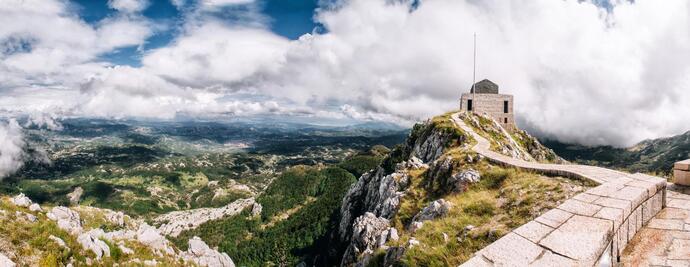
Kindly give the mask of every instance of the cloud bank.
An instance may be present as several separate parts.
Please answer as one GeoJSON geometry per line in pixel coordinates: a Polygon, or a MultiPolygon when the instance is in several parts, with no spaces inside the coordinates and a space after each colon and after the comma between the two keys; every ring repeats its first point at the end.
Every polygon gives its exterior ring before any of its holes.
{"type": "MultiPolygon", "coordinates": [[[[178,37],[168,45],[142,54],[142,67],[116,66],[100,60],[98,55],[124,47],[142,45],[156,27],[136,13],[146,8],[147,1],[109,1],[110,6],[122,13],[107,18],[96,25],[84,24],[63,1],[10,0],[0,11],[0,39],[0,88],[0,103],[6,112],[39,112],[83,116],[173,118],[180,115],[204,116],[216,114],[247,115],[270,113],[383,120],[407,123],[457,108],[460,94],[469,90],[472,78],[472,34],[478,33],[478,78],[488,78],[499,84],[502,92],[515,95],[517,119],[520,126],[544,137],[590,145],[627,146],[644,139],[681,133],[690,129],[683,115],[690,114],[690,105],[682,101],[690,88],[690,5],[687,0],[654,0],[613,1],[609,10],[587,1],[565,0],[427,0],[415,5],[407,1],[365,0],[336,1],[321,8],[314,17],[324,30],[305,35],[297,40],[289,40],[270,32],[265,16],[258,14],[255,1],[202,0],[188,8],[178,37]]],[[[192,1],[172,1],[179,6],[192,1]]]]}
{"type": "Polygon", "coordinates": [[[23,166],[25,153],[24,148],[25,144],[21,127],[16,120],[11,120],[6,123],[0,123],[0,180],[15,172],[17,170],[23,166]]]}

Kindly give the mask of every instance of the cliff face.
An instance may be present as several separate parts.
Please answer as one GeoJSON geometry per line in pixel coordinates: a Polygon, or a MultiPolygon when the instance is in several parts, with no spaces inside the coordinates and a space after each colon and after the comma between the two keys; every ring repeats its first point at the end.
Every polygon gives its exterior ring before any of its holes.
{"type": "Polygon", "coordinates": [[[400,201],[410,184],[410,171],[428,167],[430,163],[434,162],[451,148],[467,144],[468,138],[465,134],[449,124],[449,116],[428,121],[414,126],[405,144],[394,149],[379,167],[361,176],[357,183],[353,185],[344,198],[340,211],[339,237],[341,242],[348,244],[343,258],[342,265],[349,265],[355,262],[359,253],[371,254],[372,245],[361,240],[375,240],[379,243],[385,243],[391,231],[388,222],[397,212],[400,206],[400,201]],[[368,227],[366,222],[374,220],[371,218],[379,218],[383,220],[376,220],[377,227],[368,227]],[[364,232],[370,238],[363,238],[361,228],[371,228],[375,231],[364,232]],[[357,236],[353,236],[353,224],[360,227],[355,227],[357,236]]]}
{"type": "MultiPolygon", "coordinates": [[[[364,266],[383,249],[385,251],[384,262],[386,266],[402,257],[406,251],[420,244],[414,237],[415,231],[423,226],[425,221],[440,218],[446,215],[453,205],[441,197],[453,197],[467,190],[473,184],[481,180],[480,168],[486,171],[490,164],[469,149],[475,141],[455,124],[449,113],[434,118],[414,126],[405,143],[395,148],[379,166],[361,176],[344,197],[340,210],[340,219],[337,238],[342,245],[343,254],[341,262],[342,266],[364,266]],[[400,238],[404,233],[405,239],[400,238]]],[[[537,140],[520,130],[507,131],[490,118],[462,113],[461,118],[492,142],[492,148],[501,153],[524,160],[548,162],[563,161],[554,152],[541,145],[537,140]]],[[[443,232],[443,240],[450,238],[443,232]]]]}

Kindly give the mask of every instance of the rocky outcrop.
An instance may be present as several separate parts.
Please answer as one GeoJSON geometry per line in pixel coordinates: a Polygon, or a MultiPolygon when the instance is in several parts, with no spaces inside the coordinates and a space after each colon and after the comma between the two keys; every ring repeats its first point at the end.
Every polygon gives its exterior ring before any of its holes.
{"type": "Polygon", "coordinates": [[[106,220],[110,223],[115,225],[121,227],[125,225],[125,214],[122,212],[117,212],[111,211],[109,212],[105,212],[104,216],[106,220]]]}
{"type": "Polygon", "coordinates": [[[448,142],[449,138],[448,134],[438,131],[433,131],[425,138],[420,138],[414,145],[412,149],[411,156],[414,156],[418,158],[423,162],[429,162],[434,160],[441,156],[445,150],[445,146],[448,142]]]}
{"type": "Polygon", "coordinates": [[[438,218],[445,216],[449,211],[453,205],[451,203],[443,199],[438,200],[434,201],[424,208],[417,214],[413,217],[412,222],[421,222],[438,218]]]}
{"type": "Polygon", "coordinates": [[[356,262],[359,254],[372,254],[374,250],[381,246],[385,243],[389,233],[390,223],[387,219],[378,217],[372,213],[368,212],[356,219],[353,225],[351,241],[342,259],[341,266],[348,266],[356,262]]]}
{"type": "Polygon", "coordinates": [[[555,163],[560,164],[564,164],[569,163],[559,156],[551,149],[545,146],[536,138],[530,135],[526,131],[520,130],[516,130],[515,140],[519,142],[524,148],[536,161],[543,162],[555,163]]]}
{"type": "Polygon", "coordinates": [[[35,203],[34,203],[29,206],[29,210],[33,212],[39,212],[43,211],[39,204],[35,203]]]}
{"type": "Polygon", "coordinates": [[[47,213],[47,217],[52,220],[57,222],[59,228],[73,234],[79,234],[82,230],[82,226],[80,218],[80,215],[76,212],[66,207],[61,206],[57,206],[47,213]]]}
{"type": "Polygon", "coordinates": [[[15,214],[16,217],[19,218],[24,218],[30,222],[35,222],[39,219],[34,215],[32,214],[19,211],[16,211],[15,214]]]}
{"type": "Polygon", "coordinates": [[[0,253],[0,266],[5,267],[15,267],[16,265],[15,263],[6,256],[4,254],[0,253]]]}
{"type": "Polygon", "coordinates": [[[403,192],[409,184],[409,175],[403,171],[397,171],[388,175],[384,175],[384,169],[379,167],[373,171],[365,174],[350,189],[343,200],[341,208],[341,219],[339,229],[340,237],[343,242],[350,239],[353,219],[364,213],[370,213],[375,216],[389,219],[397,212],[403,192]]]}
{"type": "Polygon", "coordinates": [[[49,238],[50,239],[52,240],[61,247],[64,248],[68,248],[67,244],[60,238],[53,235],[50,235],[49,238]]]}
{"type": "Polygon", "coordinates": [[[462,192],[466,191],[469,185],[479,182],[481,178],[481,176],[479,172],[473,169],[467,169],[469,170],[464,170],[457,173],[451,176],[447,184],[447,188],[451,189],[455,192],[462,192]]]}
{"type": "Polygon", "coordinates": [[[199,266],[218,267],[234,267],[235,265],[229,256],[225,253],[221,253],[208,247],[206,243],[198,237],[195,237],[189,240],[189,246],[188,250],[180,255],[185,261],[189,262],[193,262],[199,266]]]}
{"type": "Polygon", "coordinates": [[[246,199],[240,199],[220,208],[204,208],[181,211],[175,211],[160,216],[154,219],[155,222],[163,224],[158,228],[162,234],[175,237],[185,230],[193,229],[206,222],[212,220],[216,220],[226,216],[232,216],[240,213],[244,209],[254,205],[256,203],[253,197],[246,199]]]}
{"type": "Polygon", "coordinates": [[[252,207],[251,213],[252,217],[256,217],[261,215],[263,208],[261,204],[257,202],[255,202],[252,207]]]}
{"type": "Polygon", "coordinates": [[[32,201],[22,193],[20,193],[20,194],[12,198],[11,200],[14,205],[22,207],[30,207],[28,206],[32,205],[32,201]]]}
{"type": "Polygon", "coordinates": [[[71,193],[67,194],[67,196],[69,199],[71,205],[74,206],[78,205],[80,200],[81,200],[81,195],[82,197],[84,191],[83,190],[81,187],[76,187],[71,193]]]}
{"type": "Polygon", "coordinates": [[[168,240],[154,227],[149,225],[146,223],[142,223],[139,228],[136,232],[136,240],[145,245],[148,246],[157,253],[161,254],[174,255],[175,251],[168,240]]]}
{"type": "MultiPolygon", "coordinates": [[[[51,208],[46,215],[49,220],[55,221],[58,227],[75,237],[78,244],[86,250],[93,252],[96,258],[85,258],[87,265],[98,264],[103,257],[110,257],[112,251],[109,244],[117,246],[124,254],[135,254],[134,250],[125,246],[126,242],[137,242],[147,247],[160,257],[182,260],[187,263],[199,266],[226,267],[234,267],[234,264],[228,255],[210,248],[198,237],[189,240],[189,250],[180,253],[167,238],[156,228],[140,220],[133,220],[123,213],[110,210],[85,206],[78,206],[70,208],[61,206],[51,208]],[[100,228],[86,228],[91,219],[99,220],[103,218],[109,226],[122,227],[118,230],[107,232],[100,228]],[[87,224],[83,224],[80,214],[84,214],[87,224]]],[[[237,213],[246,207],[252,206],[252,211],[258,215],[261,211],[261,205],[250,199],[237,202],[223,208],[217,209],[219,213],[224,214],[237,213]]],[[[42,212],[41,208],[25,196],[20,194],[10,200],[18,206],[27,207],[34,212],[42,212]]],[[[35,223],[39,218],[33,214],[21,211],[15,211],[16,219],[23,218],[35,223]]],[[[70,249],[64,240],[51,234],[48,239],[65,249],[70,249]]],[[[132,263],[157,266],[161,263],[154,260],[141,261],[135,258],[132,263]]],[[[14,266],[10,259],[0,254],[0,266],[14,266]]],[[[209,216],[205,213],[192,213],[191,215],[207,216],[199,220],[205,220],[216,215],[209,216]]],[[[170,218],[179,218],[172,215],[170,218]]],[[[0,210],[3,214],[7,212],[0,210]]]]}
{"type": "Polygon", "coordinates": [[[83,233],[78,236],[77,241],[84,249],[89,250],[95,253],[97,259],[100,259],[102,257],[110,257],[110,249],[108,245],[103,241],[99,239],[103,234],[103,230],[99,229],[93,229],[93,230],[83,233]]]}
{"type": "MultiPolygon", "coordinates": [[[[457,170],[460,164],[457,164],[457,159],[448,156],[440,159],[431,164],[426,174],[425,188],[437,193],[458,193],[466,191],[468,186],[479,181],[481,177],[479,173],[472,169],[463,169],[457,170]]],[[[475,159],[468,155],[469,159],[465,159],[468,163],[475,159]]]]}
{"type": "MultiPolygon", "coordinates": [[[[400,201],[410,184],[409,170],[428,169],[431,164],[436,164],[450,144],[463,143],[466,137],[453,129],[448,129],[438,125],[438,122],[430,121],[423,124],[415,125],[404,147],[398,148],[392,151],[379,167],[361,176],[357,182],[350,189],[343,199],[340,211],[339,238],[347,247],[341,263],[347,265],[354,263],[363,252],[374,249],[383,244],[388,238],[388,232],[378,238],[383,241],[370,246],[371,242],[360,234],[365,233],[365,237],[371,237],[371,231],[375,229],[380,230],[379,234],[387,229],[381,229],[369,227],[363,232],[362,225],[368,225],[364,222],[373,223],[372,218],[387,220],[395,216],[400,206],[400,201]]],[[[452,171],[450,167],[446,169],[452,171]]]]}

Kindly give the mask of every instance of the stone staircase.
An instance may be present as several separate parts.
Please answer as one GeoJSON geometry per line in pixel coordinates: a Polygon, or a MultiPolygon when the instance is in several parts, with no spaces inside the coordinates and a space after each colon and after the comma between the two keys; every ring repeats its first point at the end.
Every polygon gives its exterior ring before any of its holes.
{"type": "Polygon", "coordinates": [[[521,226],[478,252],[461,266],[611,266],[618,263],[625,247],[635,234],[666,206],[666,179],[640,174],[630,174],[594,166],[546,164],[515,159],[490,150],[490,143],[462,121],[456,112],[452,117],[454,123],[473,136],[477,143],[472,150],[484,156],[492,163],[550,175],[595,181],[599,185],[566,201],[556,208],[521,226]]]}

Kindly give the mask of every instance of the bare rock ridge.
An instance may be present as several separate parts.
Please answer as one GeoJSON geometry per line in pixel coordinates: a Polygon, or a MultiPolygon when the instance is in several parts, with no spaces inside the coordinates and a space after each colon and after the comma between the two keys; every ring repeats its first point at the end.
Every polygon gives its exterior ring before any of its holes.
{"type": "Polygon", "coordinates": [[[396,214],[400,204],[400,200],[409,185],[409,170],[428,168],[430,163],[435,161],[445,152],[449,145],[455,142],[463,142],[466,137],[439,127],[435,127],[435,122],[429,121],[423,124],[415,125],[404,146],[393,151],[379,167],[361,176],[357,183],[353,185],[343,199],[340,211],[339,237],[341,242],[348,244],[341,262],[342,266],[353,265],[363,253],[365,258],[386,241],[389,232],[388,221],[396,214]]]}
{"type": "MultiPolygon", "coordinates": [[[[234,263],[228,255],[210,248],[202,240],[197,237],[190,239],[187,251],[178,251],[165,236],[165,232],[140,220],[135,220],[121,212],[115,212],[110,210],[81,206],[70,207],[56,206],[45,212],[45,218],[55,222],[58,228],[74,236],[77,242],[83,249],[94,253],[95,259],[87,259],[87,263],[100,260],[111,256],[112,248],[108,243],[116,245],[122,253],[130,254],[134,253],[133,248],[127,247],[126,243],[136,242],[151,249],[156,255],[194,264],[198,266],[221,267],[234,267],[234,263]],[[100,214],[107,223],[120,229],[110,232],[100,228],[88,228],[83,222],[80,212],[91,215],[100,214]]],[[[188,224],[185,229],[189,229],[209,220],[236,213],[247,207],[254,205],[253,210],[261,210],[260,206],[252,198],[239,200],[219,209],[193,210],[188,213],[177,213],[163,217],[182,223],[188,224]]],[[[44,213],[41,207],[22,194],[12,197],[11,202],[18,207],[28,208],[33,212],[44,213]]],[[[0,266],[17,266],[7,256],[0,254],[0,266]]],[[[51,235],[49,239],[62,247],[66,247],[65,241],[57,237],[51,235]]],[[[155,259],[148,262],[144,261],[144,265],[151,264],[156,265],[155,259]]],[[[179,229],[174,227],[166,228],[161,229],[179,229]]],[[[38,220],[37,216],[27,213],[32,216],[38,220]]],[[[129,262],[133,265],[138,262],[129,262]]]]}
{"type": "Polygon", "coordinates": [[[249,198],[247,199],[240,199],[220,208],[202,208],[189,210],[169,212],[154,219],[155,222],[163,224],[158,228],[162,234],[176,237],[183,231],[196,228],[207,221],[216,220],[226,216],[230,216],[238,214],[248,207],[252,205],[252,213],[261,213],[261,205],[254,200],[254,198],[249,198]]]}
{"type": "Polygon", "coordinates": [[[200,266],[219,267],[234,267],[234,263],[226,253],[221,253],[208,247],[209,246],[198,237],[195,237],[189,240],[189,248],[187,252],[182,252],[181,256],[184,258],[189,259],[196,264],[200,266]]]}

